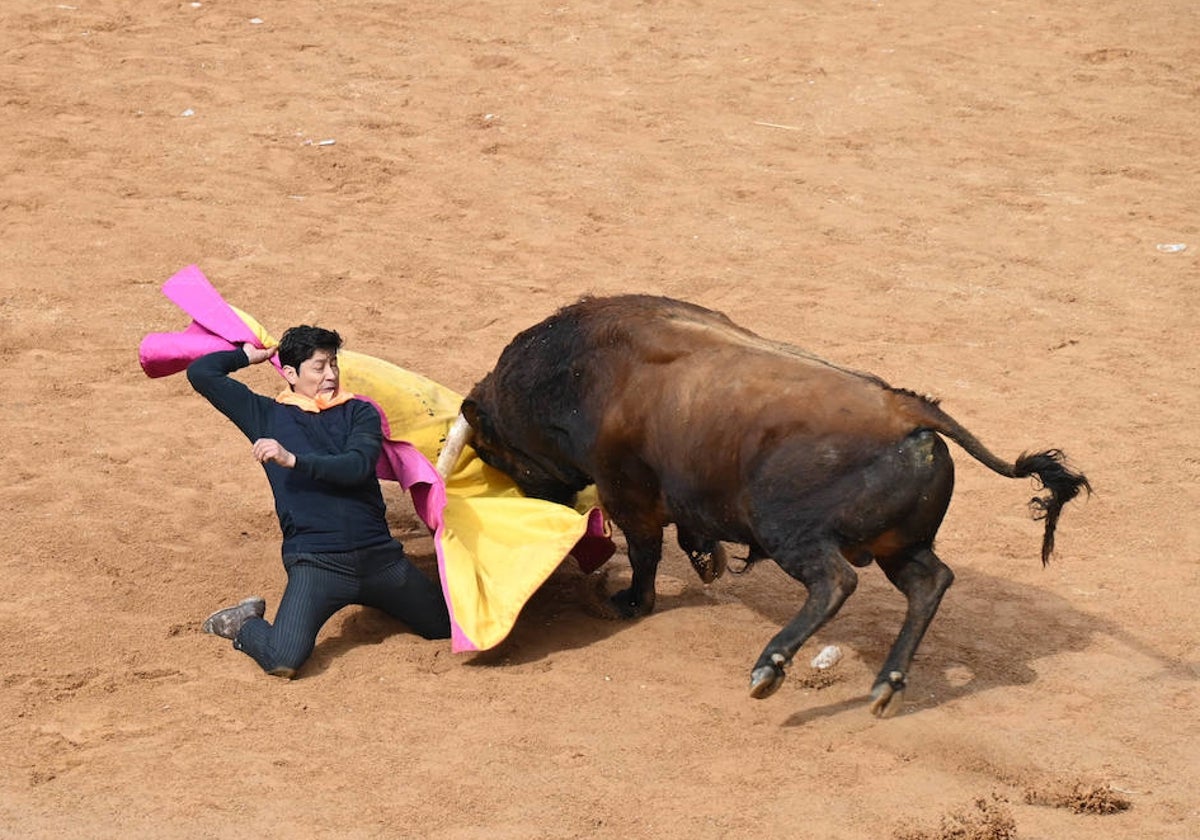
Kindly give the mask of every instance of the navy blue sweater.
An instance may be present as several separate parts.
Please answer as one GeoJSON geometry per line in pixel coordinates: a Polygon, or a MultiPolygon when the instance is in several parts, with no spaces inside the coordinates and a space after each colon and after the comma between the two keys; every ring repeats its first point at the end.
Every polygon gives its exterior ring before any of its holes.
{"type": "Polygon", "coordinates": [[[328,553],[349,551],[378,545],[392,539],[386,520],[386,508],[375,471],[382,444],[381,420],[377,411],[370,403],[355,399],[315,414],[255,393],[228,375],[250,364],[242,349],[211,353],[193,362],[186,371],[190,384],[253,441],[271,437],[297,457],[292,470],[268,461],[264,466],[272,490],[283,537],[283,556],[298,553],[328,553]]]}

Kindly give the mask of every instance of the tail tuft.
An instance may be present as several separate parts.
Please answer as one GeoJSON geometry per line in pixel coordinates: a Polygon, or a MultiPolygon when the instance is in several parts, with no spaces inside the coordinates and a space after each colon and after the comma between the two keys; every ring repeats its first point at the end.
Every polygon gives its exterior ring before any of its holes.
{"type": "Polygon", "coordinates": [[[1089,481],[1083,474],[1070,469],[1061,450],[1054,449],[1034,454],[1024,454],[1017,459],[1014,474],[1018,477],[1033,477],[1048,493],[1030,500],[1029,506],[1035,520],[1045,520],[1045,527],[1042,549],[1042,561],[1044,566],[1048,563],[1054,548],[1054,536],[1059,516],[1064,505],[1085,489],[1090,496],[1092,489],[1089,481]]]}

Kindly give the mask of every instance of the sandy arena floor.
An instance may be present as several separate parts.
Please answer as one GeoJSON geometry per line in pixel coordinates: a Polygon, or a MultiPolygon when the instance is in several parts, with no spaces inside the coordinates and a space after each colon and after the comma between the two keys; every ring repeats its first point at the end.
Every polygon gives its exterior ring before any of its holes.
{"type": "MultiPolygon", "coordinates": [[[[366,0],[6,0],[0,13],[0,465],[0,836],[17,838],[404,837],[444,840],[802,837],[847,840],[1199,837],[1200,367],[1200,27],[1193,2],[577,0],[452,3],[366,0]],[[904,603],[876,569],[810,648],[838,643],[847,655],[826,680],[811,676],[806,647],[781,692],[760,703],[746,693],[753,658],[803,601],[803,589],[769,563],[703,588],[675,548],[664,561],[657,612],[633,624],[605,623],[580,608],[580,572],[565,564],[532,601],[508,641],[483,655],[459,656],[368,610],[346,609],[329,624],[300,680],[280,682],[198,627],[207,612],[253,592],[276,604],[284,581],[268,488],[243,439],[178,378],[146,379],[135,354],[143,334],[185,326],[158,286],[186,264],[197,262],[227,299],[276,329],[311,320],[342,330],[350,348],[383,357],[466,392],[514,333],[582,294],[649,290],[717,307],[751,329],[931,394],[1000,455],[1058,445],[1090,476],[1097,494],[1063,513],[1056,560],[1042,569],[1026,483],[1002,480],[955,449],[960,481],[938,548],[958,577],[918,655],[905,714],[884,722],[868,715],[865,693],[902,620],[904,603]]],[[[427,569],[433,552],[404,495],[389,490],[394,530],[427,569]]],[[[244,381],[274,391],[273,373],[255,368],[244,381]]]]}

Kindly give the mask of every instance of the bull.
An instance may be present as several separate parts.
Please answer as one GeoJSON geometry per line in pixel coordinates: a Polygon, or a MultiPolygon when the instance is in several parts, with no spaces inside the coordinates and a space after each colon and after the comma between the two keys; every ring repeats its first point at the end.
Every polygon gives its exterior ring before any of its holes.
{"type": "Polygon", "coordinates": [[[646,616],[653,608],[665,525],[675,524],[678,543],[707,582],[725,570],[724,543],[746,545],[750,562],[769,557],[808,590],[801,610],[768,643],[751,670],[750,696],[763,699],[778,689],[798,649],[839,610],[858,585],[856,568],[875,563],[908,601],[903,626],[872,686],[869,708],[878,717],[892,716],[901,707],[913,656],[955,575],[934,552],[934,539],[951,500],[955,471],[945,436],[991,470],[1008,478],[1032,478],[1046,492],[1030,502],[1035,518],[1045,519],[1041,561],[1049,562],[1061,508],[1091,484],[1055,449],[1021,455],[1012,464],[996,456],[930,398],[892,387],[877,376],[841,367],[792,345],[758,336],[717,312],[683,301],[645,295],[583,298],[517,335],[465,399],[439,466],[453,466],[463,444],[470,443],[485,463],[509,475],[525,495],[570,504],[577,492],[594,483],[605,512],[625,535],[632,576],[629,587],[611,596],[607,607],[620,617],[646,616]]]}

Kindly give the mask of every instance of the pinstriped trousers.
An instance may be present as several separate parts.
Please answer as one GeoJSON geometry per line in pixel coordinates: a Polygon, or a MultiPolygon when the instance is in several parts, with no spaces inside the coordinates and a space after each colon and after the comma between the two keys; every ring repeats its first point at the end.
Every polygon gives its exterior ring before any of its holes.
{"type": "Polygon", "coordinates": [[[287,583],[273,624],[256,617],[245,622],[233,642],[233,647],[248,654],[268,673],[277,672],[289,675],[300,668],[312,653],[319,630],[335,612],[348,605],[361,605],[376,608],[406,624],[425,639],[447,638],[450,634],[449,618],[441,589],[408,560],[400,542],[393,540],[379,546],[347,552],[292,554],[284,557],[287,583]]]}

